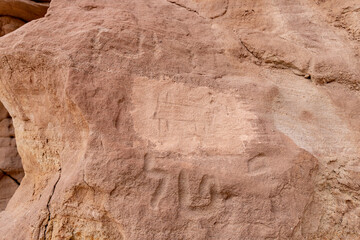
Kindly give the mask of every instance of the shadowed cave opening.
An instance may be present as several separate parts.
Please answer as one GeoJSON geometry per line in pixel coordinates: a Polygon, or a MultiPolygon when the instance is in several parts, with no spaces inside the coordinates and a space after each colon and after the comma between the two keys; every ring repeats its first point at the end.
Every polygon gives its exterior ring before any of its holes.
{"type": "Polygon", "coordinates": [[[0,37],[5,35],[17,29],[23,25],[33,20],[43,17],[46,13],[48,9],[50,0],[0,0],[0,37]]]}
{"type": "MultiPolygon", "coordinates": [[[[11,116],[0,101],[0,211],[3,211],[6,207],[9,201],[19,186],[24,175],[24,172],[20,156],[19,156],[16,145],[15,133],[11,116]]],[[[14,31],[30,21],[43,17],[44,17],[48,9],[50,0],[14,0],[10,1],[6,0],[0,0],[0,37],[1,37],[14,31]]]]}
{"type": "Polygon", "coordinates": [[[15,192],[19,185],[24,175],[24,171],[22,166],[21,159],[17,151],[15,135],[11,117],[5,107],[0,102],[0,212],[6,208],[8,202],[15,192]]]}

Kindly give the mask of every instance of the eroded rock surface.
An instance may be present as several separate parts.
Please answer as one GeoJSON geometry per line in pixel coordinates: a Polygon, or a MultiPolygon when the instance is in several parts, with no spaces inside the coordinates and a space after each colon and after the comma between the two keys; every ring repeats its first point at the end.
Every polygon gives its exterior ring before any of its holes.
{"type": "MultiPolygon", "coordinates": [[[[18,187],[24,175],[24,173],[20,157],[17,150],[14,130],[11,117],[5,107],[0,102],[0,194],[0,212],[6,208],[8,202],[11,198],[18,187]]],[[[44,16],[49,5],[45,3],[41,4],[34,1],[14,0],[8,1],[0,1],[0,37],[12,32],[22,26],[27,22],[44,16]]],[[[49,1],[42,1],[45,2],[51,2],[49,1]]]]}
{"type": "Polygon", "coordinates": [[[356,239],[360,234],[359,170],[360,110],[359,78],[358,1],[212,0],[169,0],[79,1],[53,0],[45,17],[29,22],[16,31],[0,39],[0,99],[13,118],[19,154],[22,158],[25,176],[4,212],[0,212],[0,239],[260,239],[356,239]]]}

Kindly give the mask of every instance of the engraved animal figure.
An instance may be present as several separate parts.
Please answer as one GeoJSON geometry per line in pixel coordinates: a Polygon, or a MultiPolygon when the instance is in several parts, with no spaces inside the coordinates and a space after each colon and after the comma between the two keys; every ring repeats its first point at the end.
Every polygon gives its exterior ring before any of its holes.
{"type": "Polygon", "coordinates": [[[188,103],[179,103],[174,100],[174,103],[170,98],[169,93],[159,95],[157,102],[157,106],[153,118],[158,120],[158,130],[160,136],[166,136],[169,132],[169,131],[173,132],[181,129],[183,133],[192,134],[196,134],[201,135],[206,134],[210,131],[209,128],[211,127],[214,116],[214,109],[208,108],[201,106],[197,106],[194,102],[188,103]]]}

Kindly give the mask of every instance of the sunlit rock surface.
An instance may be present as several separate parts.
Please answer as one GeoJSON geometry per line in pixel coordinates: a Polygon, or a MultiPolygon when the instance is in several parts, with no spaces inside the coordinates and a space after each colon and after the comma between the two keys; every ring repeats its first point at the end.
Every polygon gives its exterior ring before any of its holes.
{"type": "MultiPolygon", "coordinates": [[[[22,159],[25,177],[4,211],[0,213],[0,239],[221,239],[356,239],[360,234],[359,156],[360,124],[359,4],[357,0],[344,1],[260,0],[125,0],[121,1],[53,0],[45,16],[48,3],[0,0],[0,14],[12,16],[28,23],[0,39],[0,99],[13,118],[18,151],[22,159]],[[14,11],[9,4],[25,7],[14,11]]],[[[14,29],[23,23],[12,21],[10,25],[14,29]]]]}

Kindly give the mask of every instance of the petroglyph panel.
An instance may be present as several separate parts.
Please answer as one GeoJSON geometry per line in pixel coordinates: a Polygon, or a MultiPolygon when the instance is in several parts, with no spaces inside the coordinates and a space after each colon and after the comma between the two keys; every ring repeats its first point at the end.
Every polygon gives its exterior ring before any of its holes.
{"type": "Polygon", "coordinates": [[[144,157],[144,171],[151,182],[152,193],[149,199],[149,205],[154,210],[159,210],[165,207],[168,201],[178,201],[181,212],[195,218],[203,216],[204,213],[210,213],[222,206],[222,199],[220,193],[220,185],[217,178],[210,172],[204,171],[202,172],[194,171],[194,166],[191,167],[187,164],[182,163],[184,159],[172,159],[162,156],[157,157],[146,154],[144,157]]]}
{"type": "Polygon", "coordinates": [[[137,78],[134,82],[132,98],[134,106],[132,113],[135,129],[141,137],[150,141],[156,145],[157,150],[164,151],[175,151],[183,153],[189,153],[199,151],[207,151],[208,153],[225,154],[240,154],[244,152],[247,143],[256,138],[256,123],[257,117],[250,111],[248,106],[240,100],[236,98],[235,94],[225,93],[216,91],[207,87],[191,87],[181,83],[176,83],[166,79],[155,80],[144,78],[137,78]]]}

